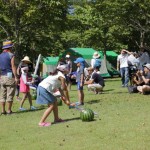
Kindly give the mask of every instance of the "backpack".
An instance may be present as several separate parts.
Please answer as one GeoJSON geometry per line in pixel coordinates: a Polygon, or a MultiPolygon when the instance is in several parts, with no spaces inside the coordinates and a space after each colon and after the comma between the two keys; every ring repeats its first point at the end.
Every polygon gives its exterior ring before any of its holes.
{"type": "Polygon", "coordinates": [[[101,65],[101,60],[99,59],[95,59],[95,61],[94,68],[99,67],[100,69],[101,65]]]}

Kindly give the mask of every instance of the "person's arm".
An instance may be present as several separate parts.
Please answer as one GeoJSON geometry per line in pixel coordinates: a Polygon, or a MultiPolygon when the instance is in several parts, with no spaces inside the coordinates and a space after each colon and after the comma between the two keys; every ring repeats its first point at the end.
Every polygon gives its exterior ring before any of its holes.
{"type": "Polygon", "coordinates": [[[11,65],[13,74],[15,78],[15,80],[18,84],[17,71],[15,64],[15,57],[13,56],[11,60],[11,65]]]}
{"type": "Polygon", "coordinates": [[[61,88],[59,88],[60,94],[61,92],[62,100],[63,100],[65,104],[70,105],[70,100],[68,91],[65,78],[61,77],[57,78],[61,81],[61,88]]]}
{"type": "Polygon", "coordinates": [[[128,51],[129,50],[123,49],[123,51],[130,55],[133,53],[128,51]]]}
{"type": "Polygon", "coordinates": [[[150,80],[150,79],[146,79],[144,75],[143,76],[143,71],[139,72],[141,73],[141,77],[143,80],[145,84],[149,84],[150,80]]]}
{"type": "Polygon", "coordinates": [[[27,75],[24,73],[23,72],[21,76],[24,83],[24,84],[28,85],[32,85],[33,82],[27,82],[27,75]]]}
{"type": "Polygon", "coordinates": [[[89,80],[84,82],[85,85],[92,84],[94,83],[94,80],[92,79],[89,80]]]}
{"type": "Polygon", "coordinates": [[[119,70],[120,66],[120,63],[121,62],[117,61],[117,69],[119,72],[120,68],[119,70]]]}
{"type": "Polygon", "coordinates": [[[69,74],[73,73],[72,72],[72,62],[70,60],[70,67],[69,74]]]}

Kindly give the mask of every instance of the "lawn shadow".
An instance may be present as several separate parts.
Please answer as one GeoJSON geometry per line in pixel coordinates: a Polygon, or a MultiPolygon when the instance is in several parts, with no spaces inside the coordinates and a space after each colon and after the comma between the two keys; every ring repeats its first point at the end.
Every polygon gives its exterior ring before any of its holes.
{"type": "Polygon", "coordinates": [[[105,92],[114,91],[116,89],[107,89],[109,90],[104,90],[104,93],[101,94],[105,94],[105,92]]]}
{"type": "MultiPolygon", "coordinates": [[[[60,122],[61,123],[65,123],[70,121],[79,120],[80,120],[80,117],[76,117],[74,118],[64,119],[64,122],[60,122]]],[[[59,122],[58,123],[52,122],[52,124],[59,124],[59,122]]]]}
{"type": "Polygon", "coordinates": [[[39,108],[38,106],[36,110],[32,110],[28,109],[23,111],[19,111],[19,110],[15,112],[12,113],[14,114],[25,113],[29,112],[33,112],[42,110],[46,108],[46,106],[40,106],[39,108]]]}
{"type": "Polygon", "coordinates": [[[99,100],[92,100],[85,103],[91,104],[100,103],[101,102],[100,98],[99,100]]]}

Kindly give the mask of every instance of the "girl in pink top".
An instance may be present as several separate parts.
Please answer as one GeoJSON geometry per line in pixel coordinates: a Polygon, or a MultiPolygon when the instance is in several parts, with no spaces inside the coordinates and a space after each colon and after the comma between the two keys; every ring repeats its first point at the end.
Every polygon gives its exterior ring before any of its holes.
{"type": "Polygon", "coordinates": [[[32,105],[32,100],[30,92],[30,90],[29,86],[33,84],[33,83],[30,79],[29,81],[28,72],[28,67],[23,67],[22,69],[21,67],[21,71],[22,73],[20,79],[20,92],[23,93],[23,97],[21,101],[19,110],[22,111],[26,110],[27,109],[23,108],[23,104],[24,104],[26,98],[28,98],[30,106],[31,111],[32,110],[33,110],[37,109],[33,106],[32,105]]]}

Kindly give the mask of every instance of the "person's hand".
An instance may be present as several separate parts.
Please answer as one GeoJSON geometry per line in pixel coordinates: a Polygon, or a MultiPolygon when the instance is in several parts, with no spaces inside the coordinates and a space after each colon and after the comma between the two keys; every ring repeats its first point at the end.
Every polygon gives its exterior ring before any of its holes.
{"type": "Polygon", "coordinates": [[[80,83],[80,87],[84,86],[83,85],[83,83],[80,83]]]}
{"type": "Polygon", "coordinates": [[[140,73],[141,77],[143,75],[143,71],[141,69],[140,73]]]}
{"type": "Polygon", "coordinates": [[[19,82],[19,79],[17,78],[15,78],[16,86],[19,82]]]}

